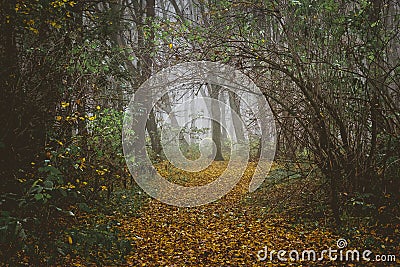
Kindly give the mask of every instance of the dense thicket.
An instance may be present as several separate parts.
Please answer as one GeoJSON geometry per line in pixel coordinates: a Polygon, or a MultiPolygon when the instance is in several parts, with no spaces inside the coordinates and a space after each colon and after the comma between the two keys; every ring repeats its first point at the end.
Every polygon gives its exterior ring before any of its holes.
{"type": "MultiPolygon", "coordinates": [[[[133,92],[152,74],[169,65],[196,60],[220,61],[234,66],[248,75],[261,88],[273,111],[278,129],[278,144],[277,159],[315,163],[329,185],[327,189],[334,218],[340,223],[349,202],[361,204],[365,216],[378,213],[389,220],[397,216],[400,193],[400,54],[400,3],[391,0],[331,1],[224,1],[187,0],[182,1],[126,0],[115,1],[23,0],[1,0],[0,5],[0,123],[1,229],[2,233],[0,249],[3,257],[9,258],[26,245],[33,251],[36,244],[25,244],[27,234],[40,238],[36,234],[50,218],[67,214],[73,205],[91,202],[112,193],[115,187],[128,187],[133,184],[124,162],[121,145],[122,114],[133,92]]],[[[164,107],[151,113],[147,127],[152,157],[163,158],[158,125],[162,113],[177,100],[171,95],[164,107]]],[[[240,105],[234,94],[224,98],[238,110],[240,105]]]]}

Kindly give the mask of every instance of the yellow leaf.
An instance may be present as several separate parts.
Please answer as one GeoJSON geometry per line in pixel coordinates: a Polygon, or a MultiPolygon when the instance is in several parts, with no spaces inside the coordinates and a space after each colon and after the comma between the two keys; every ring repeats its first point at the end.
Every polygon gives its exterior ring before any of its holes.
{"type": "Polygon", "coordinates": [[[173,45],[171,42],[169,45],[170,50],[171,48],[172,50],[173,45]]]}
{"type": "Polygon", "coordinates": [[[36,34],[40,33],[39,32],[36,28],[30,27],[29,26],[29,30],[36,34]]]}
{"type": "Polygon", "coordinates": [[[73,241],[71,236],[68,236],[68,242],[71,246],[73,243],[73,241]]]}
{"type": "Polygon", "coordinates": [[[62,119],[62,116],[56,116],[56,120],[59,121],[63,120],[62,119]]]}
{"type": "Polygon", "coordinates": [[[61,106],[64,108],[68,107],[70,104],[66,102],[61,102],[61,106]]]}

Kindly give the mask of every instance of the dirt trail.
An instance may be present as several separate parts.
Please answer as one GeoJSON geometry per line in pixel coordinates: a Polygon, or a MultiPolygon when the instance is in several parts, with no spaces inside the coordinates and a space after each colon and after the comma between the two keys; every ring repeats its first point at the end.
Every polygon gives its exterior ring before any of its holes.
{"type": "MultiPolygon", "coordinates": [[[[129,265],[136,266],[270,266],[269,259],[261,262],[257,256],[258,251],[267,246],[269,251],[283,249],[289,251],[295,249],[299,251],[306,249],[325,249],[332,246],[335,250],[337,237],[326,231],[320,230],[305,230],[303,226],[290,224],[283,218],[263,214],[258,206],[241,201],[245,195],[251,175],[251,170],[249,170],[239,184],[227,195],[217,202],[194,208],[182,208],[166,205],[154,199],[150,200],[142,209],[139,217],[126,219],[121,226],[122,230],[132,242],[133,246],[132,254],[128,258],[129,265]]],[[[286,262],[279,262],[275,253],[274,257],[275,266],[288,266],[286,262]]],[[[309,266],[299,261],[294,266],[309,266]]],[[[307,262],[314,266],[319,262],[307,262]]],[[[205,180],[211,177],[204,177],[205,180]]]]}

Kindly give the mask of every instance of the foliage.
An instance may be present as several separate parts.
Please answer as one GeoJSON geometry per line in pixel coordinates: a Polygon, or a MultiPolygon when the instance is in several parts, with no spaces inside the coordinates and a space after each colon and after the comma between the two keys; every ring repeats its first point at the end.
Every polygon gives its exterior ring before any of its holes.
{"type": "Polygon", "coordinates": [[[69,209],[69,205],[80,199],[80,192],[69,189],[65,189],[61,172],[51,165],[38,168],[32,168],[31,172],[26,174],[26,178],[19,178],[19,186],[22,190],[22,194],[16,194],[6,193],[1,195],[2,202],[1,225],[2,238],[1,243],[1,256],[10,264],[14,264],[20,260],[16,256],[17,252],[23,251],[30,257],[29,262],[39,264],[43,261],[43,257],[47,257],[45,250],[50,246],[51,241],[51,232],[54,226],[51,222],[53,220],[59,220],[60,217],[70,218],[75,216],[73,212],[69,209]],[[34,253],[41,247],[40,253],[34,253]],[[45,239],[48,243],[42,243],[45,239]]]}
{"type": "Polygon", "coordinates": [[[110,193],[114,184],[121,185],[123,179],[129,175],[126,168],[122,148],[122,111],[120,111],[109,109],[104,109],[102,110],[97,110],[94,115],[94,119],[88,125],[90,134],[88,140],[88,149],[92,154],[90,157],[91,161],[90,164],[96,167],[96,174],[95,183],[100,184],[102,186],[106,186],[110,193]]]}
{"type": "MultiPolygon", "coordinates": [[[[9,255],[9,263],[19,260],[13,256],[19,251],[24,250],[28,261],[38,263],[45,261],[52,262],[72,252],[66,249],[62,236],[53,237],[46,232],[58,231],[50,221],[54,220],[60,220],[64,217],[74,219],[77,213],[90,212],[89,206],[98,205],[93,200],[110,197],[114,184],[122,186],[122,176],[126,174],[122,153],[121,136],[122,113],[118,111],[97,107],[92,114],[81,117],[75,115],[63,118],[55,118],[58,122],[73,123],[77,120],[87,121],[88,132],[86,136],[77,135],[70,139],[61,141],[53,137],[46,149],[47,158],[41,167],[39,162],[32,162],[29,171],[24,172],[17,182],[21,192],[17,194],[8,193],[2,194],[2,201],[3,211],[1,217],[2,245],[2,257],[9,255]],[[41,254],[36,256],[33,252],[39,243],[45,240],[47,245],[41,245],[41,254]],[[82,142],[83,138],[89,138],[87,143],[82,142]],[[50,244],[54,244],[55,249],[50,249],[50,244]],[[114,153],[119,150],[119,157],[114,153]],[[82,145],[88,146],[83,150],[82,145]]],[[[129,249],[128,245],[118,239],[116,233],[105,232],[95,227],[94,229],[82,230],[85,234],[74,233],[77,239],[87,235],[92,238],[93,243],[80,243],[78,251],[89,251],[91,246],[101,241],[104,245],[129,249]]],[[[135,211],[141,206],[142,200],[128,198],[135,211]]],[[[119,205],[114,204],[113,209],[119,205]]],[[[123,259],[123,255],[117,259],[123,259]]],[[[61,104],[67,106],[66,102],[61,104]]]]}
{"type": "MultiPolygon", "coordinates": [[[[310,203],[310,198],[316,198],[320,185],[315,176],[282,179],[282,172],[296,172],[293,167],[287,168],[283,165],[274,165],[272,172],[276,178],[267,179],[261,189],[252,194],[246,192],[255,164],[250,164],[243,178],[231,192],[215,203],[198,207],[188,208],[170,206],[151,199],[138,217],[127,216],[121,221],[121,229],[132,244],[133,250],[127,257],[128,264],[135,265],[145,264],[153,266],[174,264],[178,265],[193,264],[201,266],[247,265],[262,266],[266,264],[277,265],[283,262],[267,260],[261,263],[257,258],[257,252],[267,246],[269,251],[281,249],[289,250],[296,249],[300,251],[306,248],[318,250],[329,247],[336,249],[336,240],[346,237],[351,247],[360,250],[366,246],[376,253],[394,253],[398,248],[397,238],[394,231],[399,231],[398,226],[392,225],[377,231],[376,227],[363,224],[358,225],[341,233],[328,222],[330,215],[325,213],[327,208],[321,208],[319,217],[315,217],[315,202],[323,201],[323,196],[310,203]],[[271,207],[278,206],[284,203],[279,209],[267,209],[267,205],[271,207]],[[306,219],[309,212],[311,217],[306,219]]],[[[187,175],[186,181],[181,183],[187,186],[203,184],[207,184],[225,169],[225,165],[215,161],[211,167],[200,175],[187,175]]],[[[161,174],[177,183],[182,174],[173,168],[166,168],[166,162],[156,166],[161,174]]],[[[327,261],[315,261],[312,266],[326,266],[327,261]]],[[[327,264],[334,266],[340,266],[344,263],[332,261],[327,264]]],[[[362,262],[366,266],[374,266],[374,262],[362,262]]]]}
{"type": "MultiPolygon", "coordinates": [[[[254,261],[254,252],[265,246],[291,247],[293,243],[306,247],[328,247],[340,236],[354,241],[354,246],[374,248],[376,252],[398,251],[400,155],[399,70],[399,5],[394,1],[383,0],[337,1],[330,0],[272,1],[144,1],[2,0],[0,4],[0,87],[2,91],[0,102],[0,261],[11,266],[78,265],[192,265],[248,265],[254,261]],[[195,60],[220,61],[241,70],[259,86],[271,106],[278,130],[278,161],[262,188],[253,195],[245,193],[257,160],[260,145],[257,137],[250,137],[250,162],[241,184],[219,202],[193,209],[170,207],[149,199],[135,184],[125,165],[121,143],[122,114],[131,95],[149,76],[165,66],[195,60]]],[[[155,142],[147,146],[159,172],[168,180],[185,186],[203,185],[217,178],[226,169],[226,162],[214,162],[203,172],[195,174],[178,170],[163,160],[155,142]]],[[[181,144],[186,156],[192,159],[199,157],[198,146],[181,144]]],[[[210,129],[184,129],[199,138],[210,129]]],[[[223,157],[228,160],[230,140],[223,140],[223,157]]],[[[170,94],[170,102],[156,105],[172,106],[180,97],[170,94]]]]}
{"type": "Polygon", "coordinates": [[[107,265],[124,263],[124,258],[131,250],[131,246],[129,241],[120,237],[120,232],[117,227],[121,224],[115,220],[107,220],[105,216],[98,214],[93,218],[91,218],[92,223],[87,225],[71,227],[62,234],[63,239],[58,241],[57,246],[57,251],[63,256],[67,256],[65,260],[77,264],[82,261],[98,265],[107,265]]]}

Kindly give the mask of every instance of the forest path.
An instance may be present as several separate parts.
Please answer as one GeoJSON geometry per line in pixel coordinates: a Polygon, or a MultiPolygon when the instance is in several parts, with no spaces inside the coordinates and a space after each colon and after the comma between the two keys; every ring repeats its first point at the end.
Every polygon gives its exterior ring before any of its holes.
{"type": "MultiPolygon", "coordinates": [[[[133,246],[132,253],[127,257],[129,266],[261,266],[270,265],[269,258],[261,262],[256,254],[266,246],[269,252],[273,250],[277,251],[281,249],[289,251],[295,249],[299,251],[301,257],[302,250],[307,249],[323,250],[329,247],[336,250],[336,241],[338,237],[327,231],[320,229],[309,229],[300,224],[292,224],[284,218],[263,213],[260,205],[252,205],[252,201],[246,201],[251,195],[246,193],[251,176],[251,170],[248,170],[242,179],[234,189],[220,200],[206,205],[192,208],[184,208],[167,205],[152,198],[140,211],[140,216],[127,218],[123,221],[121,228],[126,237],[132,241],[133,246]]],[[[276,252],[273,256],[274,262],[283,266],[287,266],[286,262],[278,262],[276,252]]],[[[214,173],[219,173],[218,168],[223,169],[223,165],[216,164],[214,173]]],[[[195,177],[187,183],[198,183],[199,177],[195,177]]],[[[213,174],[202,178],[208,180],[213,179],[213,174]]],[[[314,266],[320,264],[317,262],[307,262],[314,266]]],[[[299,266],[302,262],[298,261],[295,265],[299,266]]],[[[265,253],[261,253],[262,258],[265,253]]]]}

